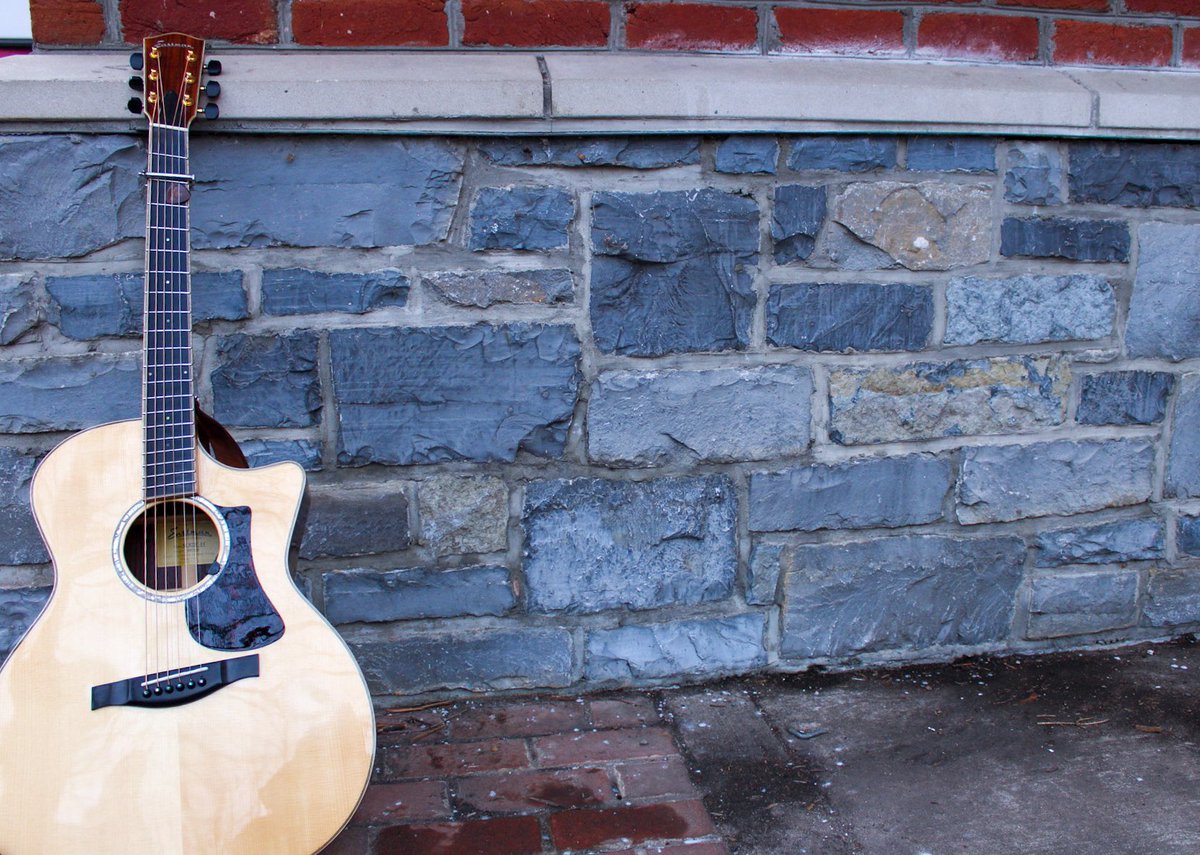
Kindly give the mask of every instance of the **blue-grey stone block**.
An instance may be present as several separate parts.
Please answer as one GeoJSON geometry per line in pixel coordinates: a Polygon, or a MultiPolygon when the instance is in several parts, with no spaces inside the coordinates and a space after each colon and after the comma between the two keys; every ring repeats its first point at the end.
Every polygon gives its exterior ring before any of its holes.
{"type": "Polygon", "coordinates": [[[218,341],[216,366],[211,375],[214,403],[214,416],[225,425],[241,427],[301,427],[315,424],[322,405],[317,360],[317,335],[311,331],[252,336],[237,334],[218,341]]]}
{"type": "Polygon", "coordinates": [[[483,308],[502,303],[551,305],[574,302],[574,277],[569,269],[542,269],[523,271],[499,271],[487,270],[437,273],[421,277],[426,286],[432,288],[449,303],[463,306],[483,308]]]}
{"type": "Polygon", "coordinates": [[[787,164],[790,169],[798,171],[811,170],[829,170],[853,173],[862,173],[877,170],[894,168],[897,163],[897,142],[895,137],[822,135],[797,138],[793,143],[787,164]]]}
{"type": "Polygon", "coordinates": [[[479,142],[480,151],[493,163],[504,166],[529,166],[546,165],[575,167],[598,166],[616,166],[637,169],[650,169],[699,163],[700,154],[699,138],[692,137],[678,137],[639,136],[633,137],[571,138],[546,138],[536,139],[504,138],[479,142]]]}
{"type": "Polygon", "coordinates": [[[717,147],[714,166],[717,172],[733,174],[775,174],[779,156],[779,144],[777,139],[769,136],[748,135],[726,137],[717,147]]]}
{"type": "Polygon", "coordinates": [[[1182,378],[1174,409],[1173,428],[1170,441],[1164,490],[1165,496],[1177,498],[1200,498],[1200,430],[1196,430],[1200,422],[1200,374],[1187,374],[1182,378]]]}
{"type": "Polygon", "coordinates": [[[328,273],[302,269],[272,269],[263,271],[262,288],[262,306],[264,313],[271,315],[289,315],[334,312],[362,314],[377,308],[406,305],[409,288],[408,279],[397,270],[381,270],[366,274],[350,273],[328,273]]]}
{"type": "Polygon", "coordinates": [[[574,407],[579,379],[580,346],[571,327],[524,324],[499,326],[445,327],[397,329],[379,328],[334,330],[330,335],[332,377],[338,406],[339,460],[343,465],[432,463],[454,460],[514,460],[520,449],[544,456],[561,456],[574,407]]]}
{"type": "Polygon", "coordinates": [[[443,140],[381,135],[317,135],[289,136],[237,135],[196,138],[191,146],[191,166],[197,178],[192,200],[192,246],[199,249],[251,246],[366,247],[431,244],[445,239],[458,194],[464,157],[458,146],[443,140]]]}
{"type": "Polygon", "coordinates": [[[994,172],[996,168],[995,152],[996,142],[990,138],[920,136],[909,138],[907,150],[907,169],[915,171],[978,173],[994,172]]]}
{"type": "Polygon", "coordinates": [[[136,140],[126,135],[0,135],[0,174],[6,177],[0,184],[0,260],[78,257],[145,233],[144,198],[138,173],[145,168],[145,152],[136,140]]]}
{"type": "Polygon", "coordinates": [[[1138,207],[1165,206],[1191,208],[1200,205],[1200,147],[1189,143],[1134,142],[1101,142],[1081,141],[1070,144],[1070,190],[1073,201],[1138,207]]]}
{"type": "Polygon", "coordinates": [[[508,250],[546,250],[564,247],[568,244],[568,229],[575,212],[575,204],[571,194],[563,190],[544,187],[517,187],[505,188],[487,187],[477,192],[470,216],[469,247],[473,250],[499,249],[508,250]]]}
{"type": "Polygon", "coordinates": [[[1033,576],[1030,592],[1030,611],[1027,637],[1034,639],[1059,637],[1106,631],[1134,625],[1137,620],[1138,572],[1130,570],[1118,570],[1033,576]]]}
{"type": "Polygon", "coordinates": [[[878,526],[891,527],[929,523],[943,518],[942,506],[950,485],[951,473],[949,460],[928,455],[909,455],[901,457],[869,459],[829,465],[810,465],[777,472],[758,472],[750,475],[749,526],[752,531],[813,531],[823,529],[852,529],[878,526]]]}
{"type": "Polygon", "coordinates": [[[0,565],[40,564],[49,561],[49,556],[44,546],[31,511],[29,490],[32,477],[38,461],[37,455],[8,447],[0,447],[0,530],[5,534],[0,540],[0,565]]]}
{"type": "Polygon", "coordinates": [[[1176,542],[1179,551],[1188,555],[1200,556],[1200,516],[1180,516],[1177,523],[1176,542]]]}
{"type": "Polygon", "coordinates": [[[1102,277],[1082,274],[1060,276],[1026,275],[1003,279],[967,277],[951,281],[947,288],[947,320],[944,340],[946,344],[970,344],[986,341],[1017,343],[1096,339],[1111,336],[1116,312],[1116,301],[1113,289],[1102,277]]]}
{"type": "Polygon", "coordinates": [[[0,660],[5,659],[41,612],[50,595],[51,588],[23,588],[21,589],[0,589],[0,660]]]}
{"type": "Polygon", "coordinates": [[[1004,176],[1005,200],[1013,203],[1037,205],[1061,205],[1064,201],[1064,171],[1062,157],[1057,147],[1052,144],[1036,142],[1012,142],[1008,150],[1008,170],[1004,176]]]}
{"type": "Polygon", "coordinates": [[[34,293],[34,285],[29,274],[0,274],[0,345],[7,345],[16,341],[23,335],[34,328],[42,318],[34,293]]]}
{"type": "Polygon", "coordinates": [[[1165,372],[1137,371],[1112,371],[1103,373],[1083,375],[1079,405],[1076,412],[1076,421],[1081,424],[1102,425],[1154,424],[1165,418],[1167,400],[1175,385],[1175,375],[1165,372]]]}
{"type": "Polygon", "coordinates": [[[791,559],[784,553],[789,548],[779,544],[756,542],[752,548],[747,568],[747,579],[746,602],[752,605],[771,605],[776,604],[779,579],[783,569],[783,563],[791,559]]]}
{"type": "Polygon", "coordinates": [[[644,625],[629,625],[612,629],[598,629],[588,632],[584,664],[584,679],[593,682],[704,676],[745,672],[763,667],[768,662],[764,643],[765,617],[759,614],[744,614],[731,617],[676,621],[644,625]]]}
{"type": "Polygon", "coordinates": [[[1023,576],[1024,543],[1016,536],[959,540],[938,536],[900,536],[842,544],[803,545],[795,547],[793,566],[787,570],[781,651],[784,657],[799,659],[842,657],[876,651],[902,649],[910,656],[912,651],[930,648],[999,642],[1008,636],[1015,606],[1015,592],[1023,576]]]}
{"type": "Polygon", "coordinates": [[[320,444],[307,440],[284,440],[250,439],[240,441],[239,444],[251,467],[259,467],[283,461],[290,461],[298,463],[307,471],[316,471],[322,469],[320,444]]]}
{"type": "Polygon", "coordinates": [[[0,432],[17,433],[75,430],[122,419],[140,418],[142,393],[141,362],[137,356],[93,354],[79,357],[33,357],[0,362],[0,387],[5,391],[0,397],[0,432]]]}
{"type": "Polygon", "coordinates": [[[636,356],[656,356],[674,352],[744,349],[748,345],[755,302],[751,271],[758,261],[759,211],[753,199],[709,189],[696,191],[635,194],[603,192],[594,195],[592,237],[594,248],[590,309],[594,336],[600,351],[636,356]]]}
{"type": "Polygon", "coordinates": [[[1001,229],[1001,255],[1009,257],[1059,258],[1075,261],[1092,262],[1124,262],[1128,260],[1131,240],[1128,223],[1121,221],[1073,219],[1051,217],[1005,218],[1001,229]]]}
{"type": "Polygon", "coordinates": [[[1139,255],[1126,328],[1126,350],[1131,357],[1160,357],[1175,361],[1200,356],[1200,280],[1195,274],[1200,267],[1200,225],[1188,224],[1146,223],[1138,228],[1139,255]]]}
{"type": "Polygon", "coordinates": [[[358,570],[324,573],[325,616],[334,624],[441,618],[465,616],[500,616],[512,610],[517,602],[507,568],[495,565],[442,570],[421,568],[388,571],[358,570]]]}
{"type": "Polygon", "coordinates": [[[1150,575],[1143,607],[1142,624],[1154,627],[1173,627],[1200,623],[1200,572],[1184,570],[1161,570],[1150,575]]]}
{"type": "Polygon", "coordinates": [[[338,557],[385,553],[404,549],[413,543],[408,523],[408,498],[401,489],[393,486],[348,489],[337,492],[313,491],[308,492],[304,529],[299,552],[301,558],[338,557]]]}
{"type": "Polygon", "coordinates": [[[1035,564],[1039,567],[1049,567],[1073,564],[1110,564],[1162,558],[1165,553],[1165,533],[1162,520],[1157,518],[1146,518],[1053,530],[1037,535],[1035,564]]]}
{"type": "Polygon", "coordinates": [[[1141,503],[1149,500],[1152,490],[1154,445],[1138,438],[1107,441],[1060,441],[1021,446],[978,447],[965,449],[957,489],[959,522],[966,524],[1014,520],[1029,517],[1078,513],[1141,503]]]}
{"type": "Polygon", "coordinates": [[[771,227],[775,262],[782,264],[808,258],[814,249],[816,238],[825,221],[827,211],[826,188],[822,186],[784,185],[775,188],[771,227]]]}
{"type": "Polygon", "coordinates": [[[925,348],[932,329],[934,312],[932,291],[927,287],[903,284],[882,285],[864,284],[801,284],[771,285],[766,311],[767,341],[773,345],[816,351],[910,351],[925,348]]]}
{"type": "Polygon", "coordinates": [[[590,479],[534,481],[526,487],[523,515],[525,538],[524,566],[531,613],[587,613],[619,608],[639,610],[723,599],[731,594],[736,572],[736,498],[732,483],[724,476],[670,478],[643,482],[590,479]]]}

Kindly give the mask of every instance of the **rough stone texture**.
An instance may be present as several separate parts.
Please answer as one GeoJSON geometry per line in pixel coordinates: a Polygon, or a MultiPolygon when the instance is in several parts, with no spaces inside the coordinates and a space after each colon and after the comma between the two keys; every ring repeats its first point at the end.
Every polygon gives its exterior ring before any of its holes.
{"type": "Polygon", "coordinates": [[[50,595],[50,588],[24,588],[20,589],[0,589],[0,660],[5,659],[42,610],[50,595]]]}
{"type": "Polygon", "coordinates": [[[1179,551],[1188,555],[1200,556],[1200,516],[1180,516],[1177,522],[1176,541],[1179,551]]]}
{"type": "Polygon", "coordinates": [[[934,311],[932,291],[927,287],[903,284],[885,285],[861,284],[802,284],[771,285],[766,311],[766,332],[768,343],[814,351],[876,351],[921,350],[927,345],[932,329],[934,311]]]}
{"type": "MultiPolygon", "coordinates": [[[[191,148],[191,164],[198,181],[192,204],[193,247],[200,249],[246,246],[315,246],[366,247],[427,244],[445,239],[458,194],[463,158],[458,146],[442,140],[370,135],[244,136],[198,139],[191,148]]],[[[139,205],[137,233],[141,233],[141,210],[139,205]]]]}
{"type": "Polygon", "coordinates": [[[542,187],[486,187],[477,191],[470,215],[469,247],[473,250],[501,249],[508,250],[548,250],[566,246],[568,242],[568,227],[576,212],[573,197],[564,190],[542,187]]]}
{"type": "Polygon", "coordinates": [[[784,553],[788,548],[779,544],[756,542],[752,548],[748,565],[746,600],[750,605],[772,605],[776,602],[779,578],[785,561],[791,561],[784,553]]]}
{"type": "Polygon", "coordinates": [[[915,171],[978,173],[994,172],[996,168],[996,143],[993,139],[972,137],[917,136],[909,138],[907,149],[907,169],[915,171]]]}
{"type": "Polygon", "coordinates": [[[388,571],[358,570],[324,573],[324,611],[329,621],[336,624],[490,615],[499,616],[511,611],[516,601],[508,569],[498,566],[481,566],[446,570],[419,568],[388,571]]]}
{"type": "Polygon", "coordinates": [[[1012,142],[1008,149],[1008,169],[1004,176],[1005,200],[1013,203],[1037,205],[1061,205],[1064,201],[1064,177],[1063,158],[1057,146],[1048,143],[1032,142],[1012,142]]]}
{"type": "Polygon", "coordinates": [[[798,454],[808,448],[812,381],[809,370],[778,365],[753,368],[727,368],[703,370],[617,371],[602,372],[593,386],[588,412],[588,454],[592,460],[610,465],[656,465],[671,459],[718,461],[755,460],[798,454]]]}
{"type": "Polygon", "coordinates": [[[239,441],[239,444],[252,468],[286,460],[298,463],[307,471],[316,471],[322,468],[320,444],[305,440],[275,440],[251,439],[239,441]]]}
{"type": "Polygon", "coordinates": [[[574,302],[574,277],[567,269],[545,269],[516,272],[488,270],[438,273],[422,277],[424,283],[448,302],[456,305],[485,308],[502,303],[525,304],[554,304],[574,302]]]}
{"type": "Polygon", "coordinates": [[[7,177],[0,185],[0,260],[78,257],[144,233],[144,205],[139,171],[145,168],[145,153],[136,140],[124,135],[56,135],[0,136],[0,174],[7,177]]]}
{"type": "Polygon", "coordinates": [[[981,263],[989,259],[991,244],[991,189],[985,185],[963,185],[934,181],[915,183],[876,181],[848,185],[833,203],[833,218],[863,240],[881,249],[906,268],[914,270],[945,270],[981,263]]]}
{"type": "Polygon", "coordinates": [[[1064,422],[1071,369],[1065,360],[1058,357],[998,357],[990,359],[963,360],[941,363],[916,363],[890,368],[837,369],[830,373],[830,437],[839,444],[871,443],[935,437],[1019,432],[1064,422]]]}
{"type": "Polygon", "coordinates": [[[1200,356],[1200,281],[1194,273],[1200,268],[1200,225],[1146,223],[1138,228],[1139,256],[1126,329],[1126,350],[1131,357],[1160,357],[1177,360],[1200,356]]]}
{"type": "Polygon", "coordinates": [[[408,499],[401,488],[394,486],[375,487],[371,486],[330,491],[308,490],[305,526],[300,546],[300,557],[307,559],[330,556],[349,556],[385,553],[404,549],[411,544],[408,520],[408,499]]]}
{"type": "Polygon", "coordinates": [[[1163,570],[1150,575],[1143,607],[1142,620],[1143,625],[1159,627],[1172,627],[1200,623],[1200,572],[1181,570],[1163,570]]]}
{"type": "Polygon", "coordinates": [[[1049,515],[1078,513],[1146,502],[1151,496],[1154,455],[1154,445],[1144,440],[1123,439],[1108,441],[1061,441],[1023,446],[1014,445],[965,449],[957,487],[957,515],[959,522],[967,525],[1049,515]]]}
{"type": "Polygon", "coordinates": [[[1165,496],[1180,498],[1200,498],[1200,432],[1196,428],[1200,423],[1200,374],[1187,374],[1182,379],[1174,410],[1174,429],[1171,436],[1164,489],[1165,496]]]}
{"type": "Polygon", "coordinates": [[[917,650],[955,645],[979,645],[1003,640],[1009,633],[1025,550],[1020,538],[1006,537],[959,540],[937,536],[882,537],[866,542],[796,546],[794,564],[787,572],[781,655],[790,658],[838,657],[893,649],[917,650]]]}
{"type": "Polygon", "coordinates": [[[1160,206],[1187,207],[1200,206],[1200,148],[1193,144],[1125,142],[1093,142],[1081,141],[1070,144],[1070,188],[1073,201],[1140,207],[1160,206]]]}
{"type": "Polygon", "coordinates": [[[606,137],[587,139],[555,138],[486,140],[479,144],[480,151],[494,164],[506,166],[551,165],[556,166],[617,166],[638,169],[648,169],[695,164],[699,162],[700,147],[698,138],[660,137],[606,137]]]}
{"type": "Polygon", "coordinates": [[[0,345],[9,345],[35,327],[42,317],[34,297],[34,285],[28,274],[0,274],[0,345]]]}
{"type": "Polygon", "coordinates": [[[1130,232],[1127,222],[1108,220],[1074,219],[1054,217],[1033,217],[1024,219],[1005,218],[1001,227],[1001,255],[1009,257],[1056,258],[1086,262],[1124,262],[1128,260],[1130,249],[1130,232]]]}
{"type": "Polygon", "coordinates": [[[330,273],[296,268],[264,270],[262,280],[262,311],[270,315],[289,315],[334,312],[362,314],[377,308],[406,305],[409,289],[408,279],[397,270],[380,270],[365,274],[349,273],[330,273]]]}
{"type": "Polygon", "coordinates": [[[1037,575],[1032,578],[1030,593],[1030,611],[1027,637],[1034,639],[1058,637],[1105,631],[1134,625],[1137,620],[1138,572],[1130,570],[1119,570],[1053,575],[1037,575]]]}
{"type": "Polygon", "coordinates": [[[322,405],[317,363],[317,334],[309,332],[253,336],[238,334],[221,339],[217,348],[216,368],[211,373],[215,417],[226,426],[299,427],[315,424],[322,405]]]}
{"type": "Polygon", "coordinates": [[[717,145],[714,166],[717,172],[733,174],[776,174],[780,150],[778,140],[774,138],[754,135],[730,136],[717,145]]]}
{"type": "Polygon", "coordinates": [[[744,349],[748,343],[755,301],[751,269],[758,262],[759,210],[753,199],[709,189],[696,191],[635,194],[602,192],[593,197],[592,243],[597,257],[593,258],[590,311],[595,342],[601,351],[636,356],[656,356],[674,352],[744,349]]]}
{"type": "Polygon", "coordinates": [[[876,458],[831,465],[814,464],[777,472],[760,472],[750,475],[749,526],[752,531],[813,531],[823,529],[852,529],[876,526],[893,527],[934,522],[943,517],[942,505],[952,480],[949,459],[920,454],[891,458],[876,458]]]}
{"type": "Polygon", "coordinates": [[[787,164],[790,169],[799,171],[810,170],[828,170],[853,173],[863,173],[881,169],[891,169],[897,165],[897,142],[895,137],[859,137],[835,135],[824,135],[798,138],[793,143],[787,164]]]}
{"type": "Polygon", "coordinates": [[[765,618],[758,614],[745,614],[732,617],[683,621],[593,630],[588,634],[584,664],[584,679],[595,682],[670,677],[678,674],[711,675],[726,673],[743,673],[765,666],[767,658],[764,642],[765,618]]]}
{"type": "Polygon", "coordinates": [[[947,288],[947,320],[944,340],[946,344],[970,344],[985,341],[1016,343],[1096,339],[1111,336],[1116,312],[1116,300],[1112,287],[1101,277],[1082,274],[1059,276],[1024,275],[1007,279],[962,278],[951,281],[947,288]]]}
{"type": "Polygon", "coordinates": [[[544,456],[561,456],[576,398],[580,346],[571,327],[524,324],[500,326],[442,327],[411,329],[349,329],[330,332],[332,375],[339,411],[339,462],[357,466],[372,462],[407,465],[457,460],[514,460],[520,448],[544,456]]]}
{"type": "Polygon", "coordinates": [[[31,512],[29,490],[31,480],[38,461],[37,455],[14,448],[0,446],[0,530],[5,534],[0,540],[0,565],[40,564],[49,561],[49,556],[44,546],[31,512]]]}
{"type": "Polygon", "coordinates": [[[1144,518],[1048,531],[1037,535],[1035,561],[1037,567],[1049,567],[1073,564],[1112,564],[1163,558],[1165,553],[1165,534],[1163,522],[1158,518],[1144,518]]]}
{"type": "Polygon", "coordinates": [[[0,387],[5,391],[0,397],[0,431],[11,433],[75,430],[121,419],[139,418],[141,411],[141,382],[140,359],[135,356],[95,354],[81,357],[33,357],[0,362],[0,387]]]}
{"type": "Polygon", "coordinates": [[[524,569],[527,582],[530,611],[582,613],[618,608],[638,610],[723,599],[732,592],[737,562],[735,538],[736,500],[732,483],[725,476],[701,476],[641,482],[594,479],[532,481],[526,488],[523,516],[525,535],[524,569]]]}
{"type": "Polygon", "coordinates": [[[869,271],[895,269],[902,265],[881,249],[858,238],[850,231],[838,223],[830,222],[818,237],[813,253],[807,260],[808,267],[849,271],[869,271]]]}
{"type": "Polygon", "coordinates": [[[1159,422],[1165,417],[1168,398],[1174,388],[1175,375],[1164,372],[1138,371],[1113,371],[1086,375],[1082,379],[1079,405],[1076,412],[1076,421],[1081,424],[1108,425],[1151,424],[1159,422]]]}
{"type": "Polygon", "coordinates": [[[775,261],[780,264],[809,258],[815,246],[816,238],[825,222],[827,206],[826,198],[827,192],[824,186],[784,185],[775,188],[771,227],[775,261]]]}
{"type": "Polygon", "coordinates": [[[509,492],[507,486],[499,477],[442,475],[421,482],[418,486],[418,506],[421,542],[432,547],[436,554],[488,553],[503,550],[507,547],[508,503],[509,492]]]}

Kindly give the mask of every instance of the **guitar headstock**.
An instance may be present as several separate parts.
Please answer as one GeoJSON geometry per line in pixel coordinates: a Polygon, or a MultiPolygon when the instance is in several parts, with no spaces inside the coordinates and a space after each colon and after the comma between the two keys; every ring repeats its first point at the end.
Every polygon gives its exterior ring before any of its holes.
{"type": "Polygon", "coordinates": [[[186,129],[198,114],[200,95],[205,95],[209,101],[202,114],[207,118],[217,118],[216,98],[221,88],[215,80],[202,84],[201,79],[204,74],[215,76],[220,73],[220,64],[215,61],[203,64],[205,41],[180,33],[168,33],[144,38],[142,54],[134,53],[130,58],[133,69],[144,71],[144,80],[135,76],[129,80],[131,87],[144,91],[144,106],[135,98],[130,103],[131,110],[144,113],[152,124],[186,129]]]}

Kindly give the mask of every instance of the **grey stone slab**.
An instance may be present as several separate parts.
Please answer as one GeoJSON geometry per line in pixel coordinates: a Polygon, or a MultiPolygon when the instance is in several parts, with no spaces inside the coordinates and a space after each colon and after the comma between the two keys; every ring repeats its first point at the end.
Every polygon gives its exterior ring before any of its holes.
{"type": "Polygon", "coordinates": [[[1130,356],[1160,357],[1176,361],[1200,355],[1200,337],[1196,332],[1200,327],[1200,282],[1194,274],[1200,264],[1200,225],[1187,224],[1147,223],[1138,228],[1138,260],[1126,329],[1126,349],[1130,356]]]}
{"type": "Polygon", "coordinates": [[[847,271],[871,271],[897,269],[902,265],[883,250],[859,238],[848,229],[836,222],[829,222],[818,237],[813,253],[806,261],[809,267],[847,271]]]}
{"type": "Polygon", "coordinates": [[[1161,570],[1150,575],[1142,612],[1142,624],[1154,627],[1175,627],[1200,623],[1200,572],[1179,569],[1175,570],[1161,570]]]}
{"type": "Polygon", "coordinates": [[[330,332],[331,366],[339,419],[339,460],[343,465],[432,463],[453,460],[513,460],[521,449],[552,458],[562,454],[575,403],[579,377],[580,346],[571,327],[525,324],[399,329],[347,329],[330,332]]]}
{"type": "Polygon", "coordinates": [[[5,659],[41,612],[50,595],[50,588],[22,588],[20,589],[0,589],[0,660],[5,659]]]}
{"type": "Polygon", "coordinates": [[[558,304],[574,302],[574,278],[572,272],[563,268],[513,272],[488,270],[438,273],[422,277],[423,282],[449,303],[469,307],[485,308],[499,304],[558,304]]]}
{"type": "Polygon", "coordinates": [[[1176,543],[1179,551],[1188,555],[1200,556],[1200,516],[1184,516],[1178,517],[1176,533],[1176,543]]]}
{"type": "Polygon", "coordinates": [[[895,137],[821,135],[797,138],[793,141],[787,162],[788,168],[796,171],[817,170],[829,170],[852,173],[861,173],[894,168],[897,164],[897,141],[895,137]]]}
{"type": "Polygon", "coordinates": [[[266,314],[278,316],[332,312],[362,314],[377,308],[406,305],[409,289],[408,279],[397,270],[389,269],[362,274],[356,273],[331,273],[297,268],[264,270],[262,276],[262,311],[266,314]]]}
{"type": "Polygon", "coordinates": [[[322,406],[317,357],[317,334],[310,332],[294,332],[284,334],[252,335],[236,334],[219,340],[216,353],[216,365],[211,374],[215,417],[227,426],[250,427],[302,427],[315,424],[322,406]]]}
{"type": "Polygon", "coordinates": [[[1061,529],[1040,533],[1036,539],[1035,565],[1039,567],[1049,567],[1073,564],[1105,564],[1164,558],[1165,550],[1165,533],[1163,521],[1155,517],[1120,521],[1061,529]]]}
{"type": "Polygon", "coordinates": [[[576,212],[573,196],[565,190],[546,187],[485,187],[477,191],[470,215],[468,245],[473,250],[503,249],[539,251],[565,247],[569,241],[568,230],[576,212]]]}
{"type": "Polygon", "coordinates": [[[1130,141],[1110,142],[1078,141],[1070,144],[1070,193],[1073,201],[1137,207],[1167,206],[1188,208],[1200,205],[1200,147],[1189,143],[1139,142],[1130,141]]]}
{"type": "Polygon", "coordinates": [[[968,173],[986,173],[996,171],[996,141],[989,138],[963,137],[919,136],[908,139],[906,165],[909,170],[968,173]]]}
{"type": "Polygon", "coordinates": [[[813,385],[809,369],[780,366],[765,366],[753,368],[726,368],[705,370],[615,371],[602,372],[593,386],[588,411],[588,454],[592,460],[610,465],[655,465],[674,459],[717,461],[754,460],[802,453],[810,441],[809,423],[813,385]]]}
{"type": "Polygon", "coordinates": [[[642,679],[710,676],[751,671],[766,664],[767,656],[764,644],[765,618],[759,614],[745,614],[731,617],[676,621],[644,625],[629,625],[612,629],[594,629],[587,634],[583,679],[596,682],[611,681],[625,682],[642,679]]]}
{"type": "Polygon", "coordinates": [[[1079,403],[1076,413],[1076,421],[1081,424],[1104,425],[1153,424],[1162,421],[1166,414],[1167,400],[1174,388],[1176,377],[1172,373],[1130,370],[1106,372],[1086,375],[1082,378],[1079,403]]]}
{"type": "Polygon", "coordinates": [[[1049,276],[1028,274],[1016,277],[1000,279],[968,277],[952,280],[946,289],[947,316],[944,340],[946,344],[971,344],[980,342],[1025,343],[1097,339],[1112,335],[1116,311],[1116,301],[1113,288],[1101,277],[1084,274],[1049,276]]]}
{"type": "Polygon", "coordinates": [[[30,486],[33,474],[39,459],[36,454],[9,447],[0,447],[0,529],[5,533],[0,542],[0,564],[9,565],[42,564],[50,560],[45,548],[33,517],[30,505],[30,486]]]}
{"type": "Polygon", "coordinates": [[[1023,446],[1013,445],[965,449],[957,487],[957,515],[959,522],[967,525],[1057,514],[1071,514],[1142,503],[1149,500],[1152,490],[1154,445],[1146,440],[1122,439],[1106,441],[1060,441],[1023,446]]]}
{"type": "Polygon", "coordinates": [[[1017,204],[1044,205],[1059,205],[1064,202],[1065,174],[1062,155],[1057,147],[1051,143],[1021,141],[1010,143],[1008,149],[1008,168],[1004,177],[1005,200],[1017,204]]]}
{"type": "Polygon", "coordinates": [[[1186,374],[1181,380],[1174,411],[1174,428],[1171,434],[1164,488],[1165,495],[1178,498],[1200,498],[1200,432],[1195,429],[1200,423],[1200,374],[1186,374]]]}
{"type": "Polygon", "coordinates": [[[883,650],[911,650],[995,642],[1007,638],[1014,613],[1016,590],[1021,581],[1025,547],[1018,537],[1002,537],[962,540],[937,536],[902,536],[836,545],[804,545],[795,547],[794,566],[787,570],[781,652],[785,657],[799,659],[842,657],[883,650]]]}
{"type": "Polygon", "coordinates": [[[786,546],[758,541],[753,544],[747,568],[747,579],[746,602],[752,605],[772,605],[776,603],[778,584],[784,562],[791,560],[785,556],[786,546]]]}
{"type": "Polygon", "coordinates": [[[76,430],[112,421],[140,417],[142,389],[140,358],[132,355],[94,354],[80,357],[30,357],[0,362],[0,386],[5,392],[0,398],[0,432],[15,433],[76,430]]]}
{"type": "Polygon", "coordinates": [[[378,622],[472,616],[501,616],[512,610],[517,603],[508,569],[500,566],[478,566],[444,570],[423,568],[401,569],[388,571],[356,570],[323,573],[325,595],[323,610],[331,623],[378,622]]]}
{"type": "Polygon", "coordinates": [[[801,284],[771,285],[766,311],[766,333],[769,344],[815,351],[902,351],[921,350],[928,344],[934,317],[932,289],[918,285],[831,284],[801,284]]]}
{"type": "Polygon", "coordinates": [[[717,172],[733,174],[776,174],[780,148],[777,138],[770,136],[748,135],[726,137],[717,145],[714,161],[714,167],[717,172]]]}
{"type": "Polygon", "coordinates": [[[485,140],[479,144],[480,150],[489,161],[502,166],[532,166],[545,165],[578,167],[615,166],[636,169],[651,169],[695,164],[699,162],[700,152],[699,139],[695,137],[636,137],[557,138],[485,140]]]}
{"type": "Polygon", "coordinates": [[[1029,638],[1051,638],[1099,632],[1132,626],[1137,620],[1139,577],[1135,570],[1119,570],[1034,576],[1031,583],[1029,624],[1027,634],[1029,638]]]}
{"type": "Polygon", "coordinates": [[[827,191],[824,186],[782,185],[775,187],[771,226],[775,262],[781,264],[807,259],[813,251],[817,236],[825,222],[827,210],[827,191]]]}
{"type": "Polygon", "coordinates": [[[1001,228],[1001,255],[1008,257],[1054,258],[1085,262],[1126,262],[1129,257],[1131,240],[1128,222],[1114,220],[1078,219],[1059,217],[1040,217],[1020,218],[1010,217],[1003,220],[1001,228]]]}
{"type": "Polygon", "coordinates": [[[31,330],[40,322],[42,314],[35,298],[32,278],[26,274],[0,274],[0,345],[11,344],[31,330]]]}
{"type": "Polygon", "coordinates": [[[309,491],[306,518],[299,553],[301,558],[339,557],[386,553],[405,549],[412,541],[408,520],[408,498],[401,487],[390,486],[376,487],[355,487],[350,489],[309,491]]]}
{"type": "Polygon", "coordinates": [[[320,444],[309,440],[286,440],[250,439],[240,441],[239,445],[251,466],[256,467],[283,461],[291,461],[299,464],[307,471],[319,471],[322,467],[320,444]]]}
{"type": "Polygon", "coordinates": [[[488,476],[438,475],[418,483],[417,494],[421,542],[432,547],[436,554],[488,553],[504,550],[507,545],[508,506],[509,492],[507,485],[499,478],[488,476]]]}
{"type": "Polygon", "coordinates": [[[725,476],[699,476],[640,481],[585,479],[536,481],[526,487],[522,524],[525,532],[523,566],[527,582],[529,609],[535,613],[586,613],[618,608],[639,610],[720,600],[731,595],[736,571],[736,498],[732,483],[725,476]]]}

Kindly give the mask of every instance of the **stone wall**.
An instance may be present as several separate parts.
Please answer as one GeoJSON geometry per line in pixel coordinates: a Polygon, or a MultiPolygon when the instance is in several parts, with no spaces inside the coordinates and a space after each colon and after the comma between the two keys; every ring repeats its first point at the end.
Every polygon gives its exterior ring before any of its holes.
{"type": "MultiPolygon", "coordinates": [[[[644,684],[767,670],[953,658],[966,653],[1044,650],[1170,636],[1200,627],[1200,145],[930,137],[801,136],[447,139],[370,135],[195,135],[193,139],[195,308],[199,395],[259,462],[293,458],[309,470],[311,506],[297,570],[300,583],[349,640],[379,695],[644,684]]],[[[6,649],[44,601],[52,574],[26,505],[34,463],[68,431],[138,413],[143,149],[129,135],[0,136],[0,635],[6,649]]]]}

